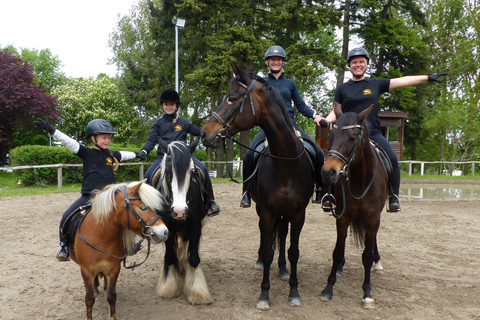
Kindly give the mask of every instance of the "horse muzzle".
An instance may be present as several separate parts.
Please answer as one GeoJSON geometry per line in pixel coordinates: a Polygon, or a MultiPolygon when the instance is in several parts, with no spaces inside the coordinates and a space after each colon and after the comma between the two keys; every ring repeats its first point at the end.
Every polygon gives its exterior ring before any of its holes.
{"type": "Polygon", "coordinates": [[[327,184],[332,185],[336,184],[340,176],[340,172],[336,169],[334,168],[326,169],[325,166],[324,166],[321,171],[322,180],[327,184]]]}
{"type": "Polygon", "coordinates": [[[224,137],[218,132],[212,132],[209,134],[208,134],[204,131],[203,130],[201,135],[202,143],[207,147],[217,148],[221,146],[221,143],[224,137]]]}
{"type": "Polygon", "coordinates": [[[151,227],[151,232],[149,236],[150,236],[153,242],[154,243],[158,243],[163,242],[167,240],[169,235],[169,231],[167,227],[165,225],[161,225],[159,226],[155,226],[151,227]]]}

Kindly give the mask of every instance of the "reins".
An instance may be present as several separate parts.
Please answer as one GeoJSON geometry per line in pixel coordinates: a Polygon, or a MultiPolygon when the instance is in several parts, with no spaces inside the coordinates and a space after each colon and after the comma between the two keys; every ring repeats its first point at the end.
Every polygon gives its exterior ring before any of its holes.
{"type": "MultiPolygon", "coordinates": [[[[160,216],[158,215],[148,224],[142,219],[134,209],[131,204],[130,200],[141,200],[141,197],[135,197],[129,198],[127,192],[127,186],[124,187],[124,200],[125,202],[123,206],[126,207],[128,229],[130,229],[130,218],[129,211],[133,214],[136,219],[143,227],[141,240],[135,245],[134,254],[141,248],[141,244],[145,239],[150,237],[151,233],[147,234],[146,232],[151,229],[151,227],[156,221],[160,219],[160,216]]],[[[77,229],[77,233],[82,241],[89,246],[94,249],[100,252],[108,255],[117,259],[123,260],[124,267],[127,269],[131,269],[133,270],[137,267],[143,264],[147,259],[150,253],[150,241],[148,241],[148,247],[147,254],[145,258],[142,262],[138,264],[134,261],[133,265],[127,266],[126,263],[126,257],[133,254],[131,254],[125,250],[125,254],[122,256],[117,256],[104,251],[96,247],[87,241],[83,236],[80,231],[80,223],[77,229]]]]}
{"type": "MultiPolygon", "coordinates": [[[[339,215],[337,215],[334,208],[332,208],[332,214],[336,219],[340,219],[344,215],[346,206],[346,199],[344,183],[346,182],[348,190],[350,194],[354,199],[359,200],[363,199],[373,184],[376,177],[377,171],[378,162],[376,153],[374,151],[374,156],[375,164],[372,178],[367,186],[363,192],[360,196],[355,196],[352,192],[350,186],[350,166],[354,160],[357,149],[362,141],[362,147],[365,147],[366,143],[363,143],[364,137],[363,139],[364,128],[360,125],[350,125],[342,127],[342,130],[350,129],[355,128],[360,128],[361,131],[358,137],[355,145],[350,154],[349,158],[347,158],[342,154],[335,150],[330,150],[327,152],[327,156],[331,155],[341,160],[345,165],[340,172],[342,175],[341,185],[342,189],[343,206],[342,211],[339,215]]],[[[328,195],[334,199],[332,194],[328,195]]]]}

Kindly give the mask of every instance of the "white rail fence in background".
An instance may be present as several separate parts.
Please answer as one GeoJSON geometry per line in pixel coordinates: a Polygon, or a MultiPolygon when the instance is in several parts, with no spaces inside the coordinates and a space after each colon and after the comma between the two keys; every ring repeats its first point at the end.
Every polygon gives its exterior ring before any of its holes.
{"type": "MultiPolygon", "coordinates": [[[[408,175],[411,176],[415,165],[420,165],[420,174],[423,176],[425,172],[425,165],[441,164],[442,165],[452,164],[456,166],[465,166],[470,165],[470,169],[471,177],[474,177],[475,173],[475,166],[480,165],[480,161],[457,162],[439,161],[419,161],[410,160],[406,161],[399,161],[400,164],[408,164],[408,175]]],[[[82,164],[52,164],[50,165],[22,166],[12,167],[0,167],[0,171],[12,172],[15,170],[21,170],[43,168],[57,168],[58,189],[61,190],[63,185],[63,167],[82,167],[82,164]]],[[[137,162],[135,163],[120,163],[121,166],[126,166],[139,165],[139,180],[142,180],[144,176],[144,166],[153,164],[153,162],[137,162]]],[[[241,172],[242,161],[237,160],[233,161],[206,161],[203,163],[220,164],[233,164],[233,169],[241,172]]],[[[450,175],[463,175],[462,171],[457,169],[452,172],[441,172],[450,175]]],[[[216,171],[211,169],[210,176],[217,177],[216,171]]]]}

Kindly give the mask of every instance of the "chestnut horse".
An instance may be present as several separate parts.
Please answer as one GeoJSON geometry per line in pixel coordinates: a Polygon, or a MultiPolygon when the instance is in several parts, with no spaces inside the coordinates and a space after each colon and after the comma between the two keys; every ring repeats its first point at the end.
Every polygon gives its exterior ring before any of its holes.
{"type": "Polygon", "coordinates": [[[207,195],[204,186],[204,179],[201,168],[195,167],[192,155],[200,139],[196,138],[189,146],[182,141],[174,141],[168,144],[160,138],[158,152],[164,153],[160,169],[158,183],[155,174],[152,182],[165,198],[166,202],[170,208],[161,215],[170,230],[170,236],[165,243],[165,249],[164,267],[157,285],[157,294],[164,298],[171,298],[177,296],[179,292],[180,272],[185,270],[185,284],[183,289],[190,303],[195,304],[208,304],[213,302],[200,262],[199,247],[201,236],[202,222],[207,213],[206,200],[207,195]]]}
{"type": "Polygon", "coordinates": [[[129,253],[135,252],[136,242],[135,237],[138,235],[158,243],[166,240],[168,236],[168,229],[155,210],[163,210],[163,203],[160,193],[152,187],[142,181],[127,184],[108,185],[104,190],[96,192],[91,202],[91,211],[87,212],[77,229],[74,240],[73,245],[70,245],[71,259],[80,265],[82,277],[84,282],[86,292],[85,299],[87,319],[92,319],[92,311],[96,296],[98,295],[99,277],[105,277],[104,288],[107,292],[107,300],[110,306],[110,319],[117,319],[116,312],[116,284],[121,268],[121,261],[125,259],[129,253]]]}
{"type": "Polygon", "coordinates": [[[335,102],[334,109],[337,120],[337,128],[332,129],[329,134],[330,144],[322,171],[322,177],[325,183],[334,185],[333,196],[337,201],[333,214],[336,219],[337,238],[335,248],[333,252],[333,263],[328,282],[321,294],[322,301],[331,301],[333,294],[333,287],[336,281],[336,275],[343,275],[343,266],[345,262],[345,243],[349,226],[351,226],[357,244],[364,246],[362,261],[365,272],[363,287],[364,294],[362,301],[362,308],[374,308],[374,301],[372,297],[370,279],[372,264],[376,263],[376,271],[382,271],[377,244],[377,234],[380,224],[380,216],[387,198],[387,186],[386,175],[381,163],[379,156],[369,141],[365,120],[372,109],[372,105],[358,115],[352,112],[342,114],[341,105],[335,102]]]}
{"type": "Polygon", "coordinates": [[[263,279],[261,285],[261,293],[257,302],[257,309],[266,310],[270,308],[269,290],[270,286],[270,267],[273,262],[275,234],[279,228],[280,221],[290,224],[290,246],[288,250],[288,257],[291,267],[291,272],[289,280],[290,290],[288,297],[290,306],[298,306],[302,304],[302,300],[298,290],[297,265],[299,257],[299,238],[305,219],[305,212],[314,187],[314,177],[309,159],[304,146],[294,130],[294,126],[288,114],[282,98],[276,90],[272,90],[266,81],[258,76],[252,77],[232,62],[235,77],[231,80],[229,92],[212,117],[206,122],[202,129],[203,144],[208,147],[219,147],[226,136],[230,138],[238,132],[247,130],[255,126],[260,126],[265,132],[268,142],[267,153],[262,155],[256,175],[251,179],[251,196],[256,204],[256,210],[259,217],[260,239],[260,257],[263,264],[263,279]]]}

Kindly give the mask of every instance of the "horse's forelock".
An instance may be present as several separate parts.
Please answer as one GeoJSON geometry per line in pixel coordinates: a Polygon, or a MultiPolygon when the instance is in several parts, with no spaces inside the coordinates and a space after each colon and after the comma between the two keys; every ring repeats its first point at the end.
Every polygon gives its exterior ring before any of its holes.
{"type": "Polygon", "coordinates": [[[191,158],[190,152],[186,144],[179,141],[175,141],[170,144],[168,148],[172,161],[172,171],[174,176],[177,179],[179,188],[183,187],[186,180],[187,173],[190,172],[190,168],[191,158]]]}
{"type": "Polygon", "coordinates": [[[340,129],[346,126],[354,125],[358,124],[358,119],[357,115],[353,112],[345,112],[347,113],[343,113],[337,121],[337,127],[340,129]]]}
{"type": "MultiPolygon", "coordinates": [[[[158,211],[162,211],[164,204],[163,200],[159,191],[153,187],[145,183],[143,183],[139,189],[139,196],[144,204],[148,207],[158,211]]],[[[133,182],[129,184],[128,188],[135,186],[139,182],[133,182]]]]}

